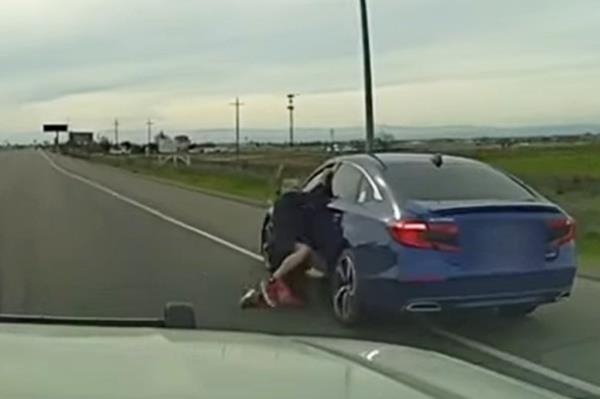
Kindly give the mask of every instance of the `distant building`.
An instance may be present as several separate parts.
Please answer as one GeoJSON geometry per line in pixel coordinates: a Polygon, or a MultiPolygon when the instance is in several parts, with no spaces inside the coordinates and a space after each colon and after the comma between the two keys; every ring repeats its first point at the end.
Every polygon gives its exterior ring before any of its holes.
{"type": "Polygon", "coordinates": [[[333,144],[330,144],[325,147],[325,151],[328,153],[334,153],[336,154],[340,152],[340,145],[336,143],[331,143],[333,144]]]}
{"type": "Polygon", "coordinates": [[[127,155],[131,154],[131,150],[130,148],[118,147],[113,147],[109,149],[109,154],[112,155],[127,155]]]}
{"type": "Polygon", "coordinates": [[[89,146],[93,143],[93,139],[94,135],[92,132],[69,132],[69,137],[68,144],[72,146],[89,146]]]}
{"type": "Polygon", "coordinates": [[[179,136],[175,136],[174,140],[176,144],[177,148],[178,151],[183,152],[187,151],[191,145],[191,141],[187,135],[177,135],[179,136]]]}
{"type": "Polygon", "coordinates": [[[174,140],[167,136],[163,133],[156,137],[156,142],[158,149],[159,154],[173,154],[177,152],[177,144],[174,140]]]}

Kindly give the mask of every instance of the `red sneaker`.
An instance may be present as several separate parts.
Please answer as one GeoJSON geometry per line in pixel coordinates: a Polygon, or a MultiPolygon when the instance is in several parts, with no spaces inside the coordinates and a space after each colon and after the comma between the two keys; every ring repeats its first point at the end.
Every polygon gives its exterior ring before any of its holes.
{"type": "Polygon", "coordinates": [[[267,305],[271,307],[284,306],[302,306],[304,305],[303,301],[296,296],[291,288],[281,279],[272,279],[270,280],[261,282],[260,286],[263,299],[267,305]]]}
{"type": "Polygon", "coordinates": [[[304,304],[302,300],[296,296],[294,292],[286,282],[280,279],[275,281],[274,285],[276,286],[278,300],[280,305],[287,306],[301,306],[304,304]]]}
{"type": "Polygon", "coordinates": [[[300,307],[304,306],[304,302],[299,298],[293,294],[290,294],[283,297],[280,297],[280,305],[287,306],[296,307],[300,307]]]}
{"type": "Polygon", "coordinates": [[[260,291],[262,295],[262,299],[269,307],[273,308],[278,306],[278,290],[276,284],[276,280],[262,280],[259,285],[260,291]]]}

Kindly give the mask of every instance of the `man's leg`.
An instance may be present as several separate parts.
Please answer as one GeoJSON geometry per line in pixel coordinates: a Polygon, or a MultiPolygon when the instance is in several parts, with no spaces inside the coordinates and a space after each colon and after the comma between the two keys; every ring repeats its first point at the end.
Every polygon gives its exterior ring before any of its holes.
{"type": "Polygon", "coordinates": [[[273,273],[272,277],[275,279],[281,279],[289,273],[295,269],[301,266],[310,260],[312,252],[311,248],[305,244],[301,243],[296,243],[295,246],[294,251],[284,259],[279,268],[273,273]]]}
{"type": "Polygon", "coordinates": [[[320,278],[324,277],[324,273],[328,268],[327,263],[323,256],[317,252],[313,250],[311,253],[310,263],[310,267],[306,271],[309,276],[313,277],[320,278]]]}
{"type": "Polygon", "coordinates": [[[299,273],[303,274],[311,259],[312,249],[305,244],[299,243],[294,244],[294,251],[283,260],[280,266],[273,274],[269,280],[261,282],[261,292],[265,301],[269,306],[274,307],[281,305],[303,305],[302,300],[296,296],[292,286],[296,285],[293,280],[299,273]]]}

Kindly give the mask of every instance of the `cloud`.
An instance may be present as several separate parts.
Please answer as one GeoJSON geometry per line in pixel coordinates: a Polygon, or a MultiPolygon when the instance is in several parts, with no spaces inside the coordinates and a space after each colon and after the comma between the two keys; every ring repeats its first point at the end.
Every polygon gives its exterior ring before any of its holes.
{"type": "MultiPolygon", "coordinates": [[[[6,0],[0,3],[0,82],[4,95],[0,100],[0,113],[7,130],[32,130],[31,122],[65,115],[93,128],[111,119],[116,112],[133,121],[153,115],[171,126],[195,128],[228,125],[230,111],[226,104],[232,96],[241,95],[248,99],[247,119],[252,125],[277,126],[285,123],[285,112],[281,113],[284,93],[291,90],[301,93],[305,125],[346,125],[360,122],[362,77],[357,3],[349,0],[222,0],[209,1],[181,0],[6,0]]],[[[520,119],[540,123],[555,119],[568,120],[597,118],[595,93],[584,88],[596,84],[600,62],[600,29],[596,20],[600,7],[596,0],[552,1],[540,0],[492,2],[473,0],[370,0],[375,73],[382,123],[478,122],[501,123],[520,119]],[[529,114],[522,109],[538,90],[553,93],[555,99],[536,98],[536,105],[529,114]],[[407,94],[424,102],[424,92],[436,97],[430,101],[440,106],[416,109],[407,94]],[[494,112],[481,109],[478,97],[498,97],[494,112]],[[582,88],[576,101],[580,108],[572,107],[574,94],[570,87],[582,88]],[[395,108],[411,109],[411,114],[390,111],[395,108]]]]}

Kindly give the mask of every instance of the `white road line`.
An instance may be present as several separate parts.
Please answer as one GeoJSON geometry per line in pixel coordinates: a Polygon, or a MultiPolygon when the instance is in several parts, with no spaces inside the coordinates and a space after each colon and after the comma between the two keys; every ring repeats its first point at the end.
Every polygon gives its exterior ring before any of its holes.
{"type": "MultiPolygon", "coordinates": [[[[566,375],[540,365],[519,357],[499,350],[490,346],[433,326],[432,330],[435,334],[490,356],[561,383],[589,394],[600,397],[600,387],[573,377],[566,375]]],[[[55,163],[45,152],[41,153],[55,170],[69,177],[77,180],[138,208],[163,220],[215,242],[258,261],[263,261],[263,257],[253,252],[207,232],[199,229],[123,195],[105,186],[66,170],[55,163]]]]}
{"type": "Polygon", "coordinates": [[[186,230],[201,236],[251,258],[257,261],[263,262],[263,257],[251,251],[212,234],[197,228],[177,219],[167,215],[157,210],[119,193],[103,185],[69,171],[56,164],[45,152],[41,152],[44,157],[55,170],[71,178],[79,181],[103,192],[113,197],[136,207],[152,215],[186,230]]]}
{"type": "Polygon", "coordinates": [[[579,379],[558,372],[517,356],[504,352],[492,347],[474,340],[458,335],[437,327],[433,327],[432,330],[435,334],[458,343],[466,347],[470,348],[526,370],[528,370],[540,375],[596,397],[600,397],[600,386],[595,385],[579,379]]]}

